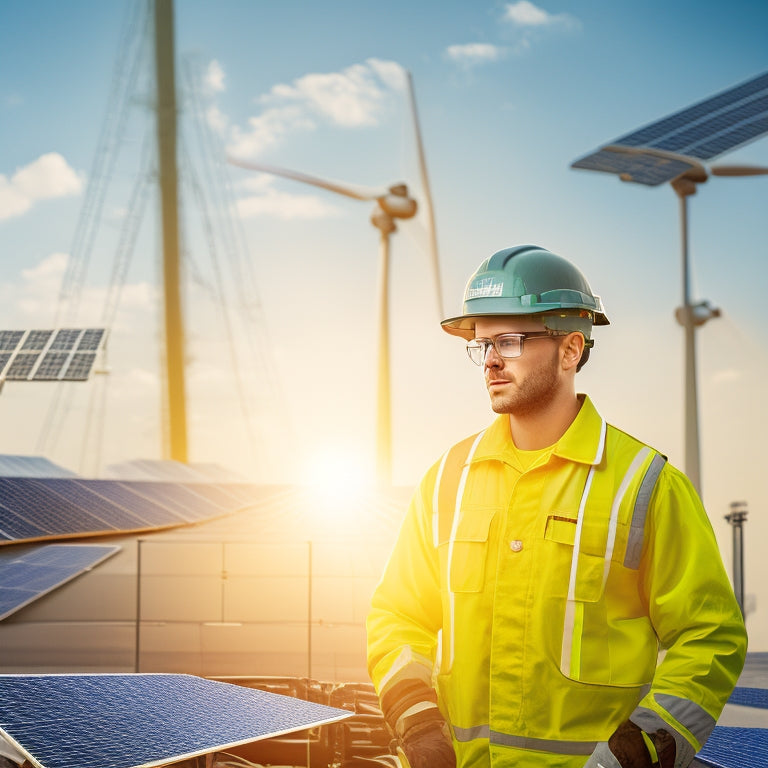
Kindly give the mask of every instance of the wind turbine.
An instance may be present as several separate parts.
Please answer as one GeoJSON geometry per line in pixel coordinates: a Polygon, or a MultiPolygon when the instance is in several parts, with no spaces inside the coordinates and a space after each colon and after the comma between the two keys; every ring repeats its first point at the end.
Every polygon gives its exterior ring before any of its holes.
{"type": "MultiPolygon", "coordinates": [[[[397,229],[396,221],[414,218],[419,207],[405,183],[399,182],[385,188],[369,188],[324,179],[281,167],[247,161],[229,157],[229,163],[248,170],[253,170],[290,179],[358,200],[376,203],[369,219],[380,232],[378,274],[378,349],[376,459],[377,478],[380,485],[391,484],[392,464],[391,389],[389,336],[390,238],[397,229]]],[[[443,319],[442,295],[434,213],[411,73],[406,71],[406,80],[415,135],[422,188],[424,196],[422,203],[427,222],[431,268],[435,287],[439,320],[443,319]]]]}

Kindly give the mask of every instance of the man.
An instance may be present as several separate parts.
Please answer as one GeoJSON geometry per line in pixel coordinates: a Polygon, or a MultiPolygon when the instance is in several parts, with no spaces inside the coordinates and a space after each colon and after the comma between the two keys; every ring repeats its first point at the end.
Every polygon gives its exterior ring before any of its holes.
{"type": "Polygon", "coordinates": [[[705,511],[689,480],[654,450],[603,421],[588,397],[576,393],[574,376],[590,355],[592,326],[609,324],[600,301],[578,269],[565,259],[534,245],[502,250],[483,262],[466,287],[463,315],[443,321],[444,330],[467,340],[469,358],[483,368],[493,410],[500,415],[485,431],[454,446],[426,474],[414,496],[387,568],[373,598],[368,623],[369,670],[387,720],[412,768],[496,767],[685,768],[707,739],[742,669],[746,650],[746,632],[705,511]]]}

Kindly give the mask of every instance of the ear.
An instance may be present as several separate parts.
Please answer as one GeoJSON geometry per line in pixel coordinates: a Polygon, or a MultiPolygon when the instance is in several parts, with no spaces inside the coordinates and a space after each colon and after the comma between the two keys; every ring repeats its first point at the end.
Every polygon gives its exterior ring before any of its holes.
{"type": "Polygon", "coordinates": [[[561,355],[562,365],[564,370],[569,370],[573,369],[575,371],[581,359],[585,347],[584,338],[581,332],[576,331],[571,333],[564,337],[561,346],[561,355]]]}

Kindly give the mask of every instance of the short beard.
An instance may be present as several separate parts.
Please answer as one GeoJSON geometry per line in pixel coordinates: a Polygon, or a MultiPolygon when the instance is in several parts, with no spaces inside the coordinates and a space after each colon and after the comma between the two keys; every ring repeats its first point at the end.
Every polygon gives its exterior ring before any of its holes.
{"type": "Polygon", "coordinates": [[[491,397],[491,406],[494,412],[501,414],[508,414],[520,417],[527,417],[541,411],[547,410],[556,398],[559,389],[558,362],[557,350],[555,350],[550,365],[543,366],[538,370],[528,375],[514,391],[498,398],[491,397]]]}

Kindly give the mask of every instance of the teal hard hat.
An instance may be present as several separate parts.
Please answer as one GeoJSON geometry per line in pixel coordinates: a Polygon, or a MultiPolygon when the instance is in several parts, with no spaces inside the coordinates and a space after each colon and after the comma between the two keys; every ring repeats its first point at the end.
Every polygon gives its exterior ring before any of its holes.
{"type": "Polygon", "coordinates": [[[500,250],[483,262],[467,283],[465,291],[462,315],[443,320],[441,324],[445,332],[471,339],[477,317],[496,316],[546,315],[542,319],[549,328],[556,325],[555,317],[563,318],[564,325],[574,324],[574,330],[592,326],[610,324],[599,297],[593,293],[584,275],[568,260],[543,248],[533,245],[523,245],[500,250]]]}

